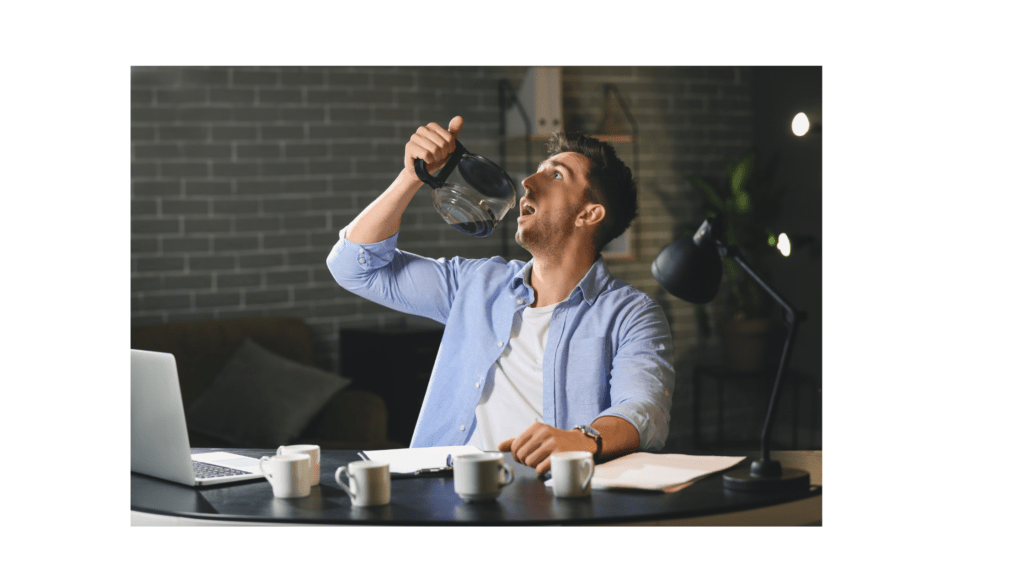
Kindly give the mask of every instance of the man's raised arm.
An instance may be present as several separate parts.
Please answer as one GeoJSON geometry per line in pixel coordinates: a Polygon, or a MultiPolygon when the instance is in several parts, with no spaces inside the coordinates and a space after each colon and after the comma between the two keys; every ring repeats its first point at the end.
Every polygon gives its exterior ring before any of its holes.
{"type": "Polygon", "coordinates": [[[455,140],[462,128],[463,120],[459,115],[451,120],[447,131],[435,123],[420,127],[407,144],[405,150],[404,167],[391,186],[358,215],[347,227],[346,239],[356,244],[372,244],[385,240],[398,232],[402,217],[413,196],[423,183],[416,175],[413,162],[417,157],[426,161],[428,172],[432,173],[441,168],[455,147],[455,140]]]}

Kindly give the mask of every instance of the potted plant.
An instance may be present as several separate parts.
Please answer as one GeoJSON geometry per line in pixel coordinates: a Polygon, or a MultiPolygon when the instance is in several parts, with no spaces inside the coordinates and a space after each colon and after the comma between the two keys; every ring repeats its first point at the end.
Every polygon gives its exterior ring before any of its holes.
{"type": "MultiPolygon", "coordinates": [[[[751,150],[734,163],[727,161],[725,185],[717,188],[701,176],[690,176],[688,180],[701,194],[705,202],[705,217],[716,217],[723,227],[723,239],[728,245],[737,247],[744,258],[753,264],[775,248],[777,238],[768,223],[774,216],[778,207],[762,187],[752,185],[756,154],[751,150]]],[[[772,325],[769,320],[770,302],[763,290],[730,258],[723,258],[727,286],[716,299],[716,323],[718,327],[727,366],[738,370],[751,371],[761,369],[766,365],[768,349],[767,340],[772,325]]],[[[710,328],[706,309],[698,307],[698,320],[706,333],[710,328]]]]}

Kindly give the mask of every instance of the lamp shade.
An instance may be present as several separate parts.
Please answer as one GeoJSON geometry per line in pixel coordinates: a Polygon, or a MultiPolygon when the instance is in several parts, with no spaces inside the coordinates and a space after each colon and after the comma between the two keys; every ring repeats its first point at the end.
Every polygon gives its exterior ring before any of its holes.
{"type": "Polygon", "coordinates": [[[652,263],[652,274],[656,281],[672,295],[695,304],[705,304],[714,299],[720,284],[722,273],[722,264],[718,250],[711,234],[711,223],[706,221],[694,236],[685,236],[671,243],[662,250],[652,263]]]}

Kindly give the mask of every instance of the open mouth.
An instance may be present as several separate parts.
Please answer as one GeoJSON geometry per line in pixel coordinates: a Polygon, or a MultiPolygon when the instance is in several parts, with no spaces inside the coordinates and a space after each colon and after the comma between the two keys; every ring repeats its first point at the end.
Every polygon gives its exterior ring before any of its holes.
{"type": "Polygon", "coordinates": [[[534,214],[536,211],[536,209],[528,203],[524,202],[521,207],[521,215],[526,216],[534,214]]]}

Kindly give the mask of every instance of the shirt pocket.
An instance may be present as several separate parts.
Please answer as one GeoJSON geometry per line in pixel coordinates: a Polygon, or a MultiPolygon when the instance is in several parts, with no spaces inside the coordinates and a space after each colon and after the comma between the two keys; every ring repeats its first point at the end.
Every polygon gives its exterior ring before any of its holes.
{"type": "Polygon", "coordinates": [[[567,400],[574,405],[591,405],[600,404],[608,395],[610,355],[607,339],[602,337],[571,339],[566,366],[566,388],[567,400]]]}

